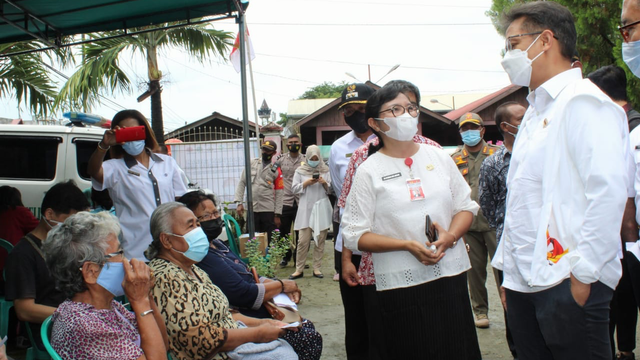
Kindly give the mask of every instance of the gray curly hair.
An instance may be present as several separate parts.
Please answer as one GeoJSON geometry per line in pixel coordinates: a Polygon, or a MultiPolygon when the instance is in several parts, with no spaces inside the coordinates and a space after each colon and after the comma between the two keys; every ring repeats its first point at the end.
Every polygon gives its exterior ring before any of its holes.
{"type": "Polygon", "coordinates": [[[63,292],[66,296],[70,297],[87,289],[82,273],[79,269],[84,262],[93,262],[101,264],[105,261],[105,252],[108,247],[108,237],[111,233],[117,237],[120,233],[121,229],[116,217],[106,212],[102,212],[94,214],[86,212],[79,212],[67,218],[62,224],[54,227],[48,234],[43,246],[43,252],[46,263],[55,282],[57,289],[63,292]]]}
{"type": "Polygon", "coordinates": [[[160,233],[171,233],[173,224],[173,212],[178,208],[186,207],[183,203],[177,202],[168,202],[157,207],[152,214],[150,220],[150,229],[153,240],[146,251],[144,253],[145,257],[150,260],[154,259],[158,254],[161,248],[160,233]]]}

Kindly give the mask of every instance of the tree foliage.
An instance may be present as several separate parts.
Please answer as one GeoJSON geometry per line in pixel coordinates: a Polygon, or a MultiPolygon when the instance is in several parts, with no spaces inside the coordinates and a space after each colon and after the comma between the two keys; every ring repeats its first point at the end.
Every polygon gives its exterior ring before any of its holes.
{"type": "MultiPolygon", "coordinates": [[[[14,55],[0,59],[0,97],[14,97],[20,106],[25,102],[29,111],[36,117],[46,117],[53,109],[54,99],[57,93],[56,88],[57,84],[55,80],[51,78],[49,71],[45,65],[46,61],[63,66],[74,62],[69,49],[62,48],[44,52],[37,52],[14,55]]],[[[36,41],[24,42],[4,44],[0,44],[0,54],[8,54],[39,49],[44,45],[36,41]]]]}
{"type": "Polygon", "coordinates": [[[338,84],[334,84],[331,82],[324,82],[321,84],[310,88],[297,99],[311,99],[332,98],[336,98],[341,96],[343,90],[346,86],[346,83],[344,81],[338,84]]]}
{"type": "MultiPolygon", "coordinates": [[[[577,48],[580,59],[583,64],[583,72],[585,76],[603,66],[614,64],[622,67],[627,73],[628,85],[627,90],[631,104],[640,104],[640,81],[628,69],[622,60],[621,47],[622,40],[616,27],[620,24],[620,18],[622,1],[618,0],[556,0],[556,2],[565,6],[571,11],[574,16],[577,34],[577,48]]],[[[500,22],[500,17],[514,5],[534,0],[493,0],[491,9],[485,13],[492,21],[497,30],[502,33],[505,29],[501,29],[500,22]]]]}
{"type": "MultiPolygon", "coordinates": [[[[180,48],[201,63],[208,63],[217,56],[225,56],[233,38],[231,33],[213,29],[206,23],[173,28],[102,40],[84,45],[80,52],[84,60],[75,72],[63,86],[56,100],[55,106],[65,106],[69,103],[72,108],[85,108],[89,109],[100,102],[100,94],[104,92],[112,94],[118,92],[129,93],[132,89],[130,78],[120,65],[120,58],[125,48],[141,55],[147,60],[148,87],[152,93],[151,102],[152,126],[158,141],[163,142],[163,123],[160,91],[151,91],[160,88],[159,83],[163,75],[158,66],[158,56],[160,51],[170,48],[180,48]]],[[[96,39],[122,34],[119,31],[90,34],[89,36],[96,39]]],[[[132,32],[149,29],[147,28],[131,29],[132,32]]],[[[175,24],[169,23],[156,26],[163,27],[175,24]]]]}

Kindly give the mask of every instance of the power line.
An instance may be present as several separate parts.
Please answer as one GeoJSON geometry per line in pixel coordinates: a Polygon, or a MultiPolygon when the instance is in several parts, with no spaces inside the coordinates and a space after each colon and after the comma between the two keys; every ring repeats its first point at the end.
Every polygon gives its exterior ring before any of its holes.
{"type": "MultiPolygon", "coordinates": [[[[360,63],[344,61],[336,60],[321,59],[301,58],[303,57],[287,56],[277,55],[261,53],[256,53],[256,55],[271,57],[292,59],[308,61],[337,63],[344,64],[364,66],[369,65],[373,66],[386,67],[390,67],[394,65],[374,64],[360,63]]],[[[498,73],[502,73],[505,71],[495,70],[486,70],[464,69],[440,68],[431,67],[427,67],[409,66],[402,65],[402,68],[417,69],[425,70],[442,71],[465,72],[477,72],[498,73]]]]}

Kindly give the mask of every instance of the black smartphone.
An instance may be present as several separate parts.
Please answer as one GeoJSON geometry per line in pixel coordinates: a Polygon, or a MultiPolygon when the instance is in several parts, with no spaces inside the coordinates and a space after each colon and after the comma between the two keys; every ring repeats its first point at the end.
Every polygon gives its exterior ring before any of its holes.
{"type": "Polygon", "coordinates": [[[432,243],[438,240],[438,234],[434,224],[433,223],[430,217],[431,216],[427,214],[425,218],[425,233],[427,237],[428,241],[432,243]]]}
{"type": "Polygon", "coordinates": [[[320,174],[318,173],[314,173],[312,177],[314,178],[312,179],[319,179],[320,174]]]}

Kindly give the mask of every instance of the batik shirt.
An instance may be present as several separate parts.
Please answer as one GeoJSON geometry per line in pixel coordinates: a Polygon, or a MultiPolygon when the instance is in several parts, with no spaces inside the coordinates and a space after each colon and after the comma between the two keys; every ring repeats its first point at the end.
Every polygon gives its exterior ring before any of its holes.
{"type": "Polygon", "coordinates": [[[499,243],[503,231],[505,214],[505,207],[507,191],[507,178],[511,157],[511,153],[503,146],[493,155],[485,159],[482,164],[479,177],[479,203],[484,214],[491,228],[496,228],[496,238],[499,243]]]}
{"type": "Polygon", "coordinates": [[[233,319],[229,310],[229,302],[220,289],[211,282],[207,274],[202,270],[194,265],[191,270],[197,277],[193,277],[174,263],[157,258],[152,260],[149,264],[155,275],[155,286],[153,290],[153,296],[165,322],[169,339],[169,348],[174,359],[183,360],[191,359],[195,360],[206,359],[229,359],[226,353],[220,351],[227,339],[227,329],[233,329],[238,328],[237,322],[233,319]]]}

